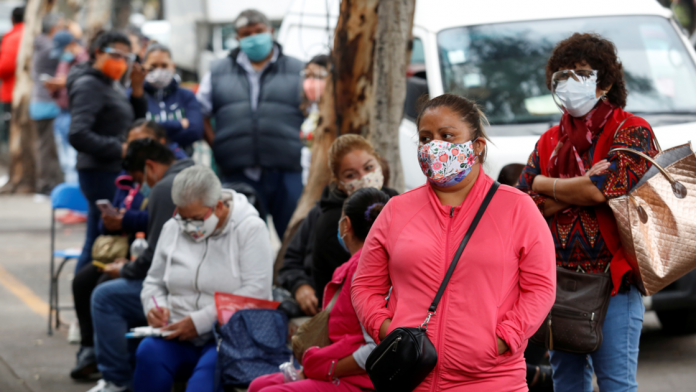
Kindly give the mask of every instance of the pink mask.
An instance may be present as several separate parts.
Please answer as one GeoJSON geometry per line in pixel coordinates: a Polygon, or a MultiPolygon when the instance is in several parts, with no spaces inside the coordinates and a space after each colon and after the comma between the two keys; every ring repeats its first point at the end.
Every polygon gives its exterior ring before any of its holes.
{"type": "Polygon", "coordinates": [[[326,82],[325,79],[306,78],[303,83],[304,92],[309,101],[318,102],[324,90],[326,82]]]}

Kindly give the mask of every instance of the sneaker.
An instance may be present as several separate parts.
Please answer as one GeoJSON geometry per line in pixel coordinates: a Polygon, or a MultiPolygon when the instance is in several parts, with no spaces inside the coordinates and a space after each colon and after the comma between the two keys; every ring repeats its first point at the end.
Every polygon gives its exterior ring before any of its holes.
{"type": "Polygon", "coordinates": [[[77,354],[76,366],[71,371],[70,375],[73,380],[86,380],[98,377],[99,373],[97,365],[95,351],[93,347],[81,347],[77,354]]]}
{"type": "Polygon", "coordinates": [[[111,382],[100,379],[96,386],[86,392],[125,392],[130,390],[126,387],[121,387],[111,382]]]}
{"type": "Polygon", "coordinates": [[[77,320],[73,320],[70,325],[68,333],[67,340],[70,344],[80,344],[81,340],[81,333],[79,324],[77,320]]]}
{"type": "Polygon", "coordinates": [[[76,212],[71,210],[66,213],[56,218],[56,220],[60,222],[65,225],[78,224],[87,222],[87,216],[84,214],[76,212]]]}

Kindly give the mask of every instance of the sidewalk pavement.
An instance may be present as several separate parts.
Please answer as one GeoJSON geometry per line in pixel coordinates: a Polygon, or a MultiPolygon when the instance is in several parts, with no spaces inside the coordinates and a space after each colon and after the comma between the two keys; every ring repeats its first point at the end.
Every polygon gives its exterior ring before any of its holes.
{"type": "MultiPolygon", "coordinates": [[[[95,383],[77,383],[70,379],[69,372],[74,363],[78,346],[68,344],[66,338],[68,327],[64,326],[50,337],[47,333],[50,238],[50,204],[47,198],[36,198],[32,196],[0,196],[0,299],[2,319],[0,326],[0,391],[7,392],[49,391],[54,392],[85,392],[95,383]]],[[[58,248],[81,247],[84,236],[84,224],[64,227],[58,224],[56,243],[58,248]]],[[[69,262],[64,269],[59,286],[61,304],[72,304],[71,281],[73,274],[74,262],[69,262]]],[[[60,318],[66,322],[74,319],[74,311],[63,311],[60,318]]]]}

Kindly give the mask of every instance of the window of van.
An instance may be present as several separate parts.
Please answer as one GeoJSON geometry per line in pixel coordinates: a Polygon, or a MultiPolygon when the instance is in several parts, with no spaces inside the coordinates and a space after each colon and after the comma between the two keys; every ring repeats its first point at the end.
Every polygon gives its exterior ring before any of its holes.
{"type": "Polygon", "coordinates": [[[513,124],[557,121],[561,114],[545,84],[545,65],[555,45],[575,32],[595,32],[614,42],[624,67],[626,84],[629,92],[626,110],[640,114],[696,114],[696,66],[673,27],[667,19],[655,16],[620,16],[535,21],[463,27],[445,30],[438,34],[441,69],[445,91],[474,99],[482,105],[491,124],[513,124]]]}

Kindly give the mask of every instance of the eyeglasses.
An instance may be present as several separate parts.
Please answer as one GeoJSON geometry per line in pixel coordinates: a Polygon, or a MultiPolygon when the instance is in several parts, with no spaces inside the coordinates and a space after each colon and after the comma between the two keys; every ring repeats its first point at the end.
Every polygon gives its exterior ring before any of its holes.
{"type": "Polygon", "coordinates": [[[301,70],[303,71],[300,71],[300,76],[304,78],[318,79],[322,80],[324,79],[328,76],[328,72],[327,71],[313,72],[309,72],[305,70],[301,70]]]}
{"type": "Polygon", "coordinates": [[[182,217],[178,212],[178,208],[175,210],[174,215],[175,220],[182,226],[180,227],[185,227],[190,224],[195,227],[199,227],[204,225],[205,220],[214,212],[214,208],[210,207],[208,211],[205,215],[203,219],[186,219],[182,217]]]}
{"type": "Polygon", "coordinates": [[[131,53],[124,52],[110,47],[106,47],[103,51],[108,54],[111,57],[118,60],[123,59],[127,61],[132,61],[135,59],[135,55],[131,53]]]}
{"type": "Polygon", "coordinates": [[[552,76],[552,82],[555,86],[555,84],[562,81],[566,81],[571,78],[578,82],[583,83],[589,81],[597,82],[598,70],[564,70],[555,72],[552,76]]]}

